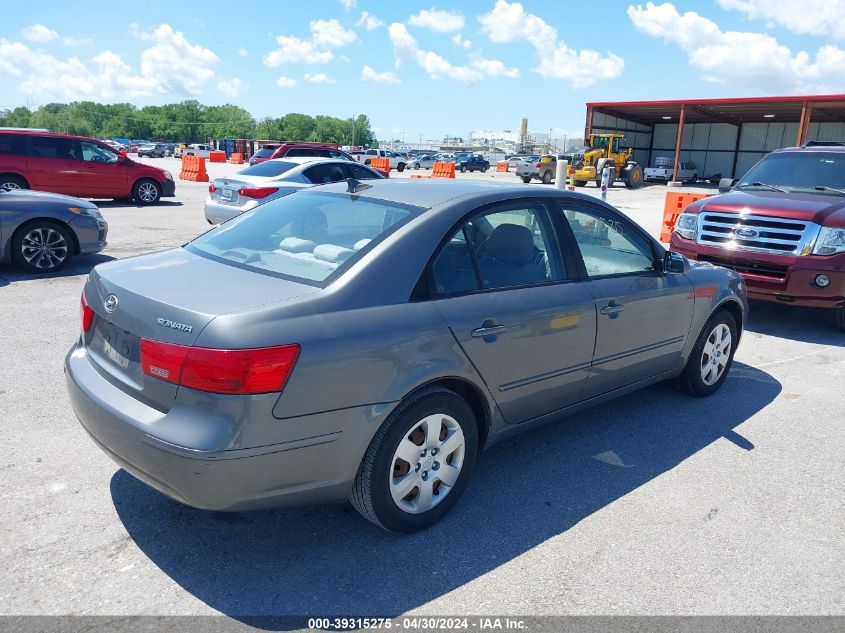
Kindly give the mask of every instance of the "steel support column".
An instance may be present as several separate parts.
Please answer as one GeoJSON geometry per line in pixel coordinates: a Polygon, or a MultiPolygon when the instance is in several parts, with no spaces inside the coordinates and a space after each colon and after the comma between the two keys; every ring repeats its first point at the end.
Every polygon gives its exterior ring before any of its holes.
{"type": "Polygon", "coordinates": [[[802,105],[801,116],[799,124],[797,139],[797,145],[800,146],[806,142],[812,115],[813,106],[812,102],[804,101],[802,105]]]}
{"type": "Polygon", "coordinates": [[[685,118],[686,104],[681,104],[677,130],[674,161],[673,178],[672,177],[673,182],[677,182],[677,176],[679,169],[680,155],[685,118]]]}

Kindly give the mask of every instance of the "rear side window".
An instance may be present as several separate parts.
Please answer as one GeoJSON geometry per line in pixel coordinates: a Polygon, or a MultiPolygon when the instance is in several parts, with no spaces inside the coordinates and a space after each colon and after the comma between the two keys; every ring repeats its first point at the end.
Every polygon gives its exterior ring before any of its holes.
{"type": "Polygon", "coordinates": [[[327,150],[323,150],[310,148],[292,148],[284,155],[287,157],[323,157],[328,158],[329,154],[327,150]]]}
{"type": "Polygon", "coordinates": [[[263,147],[254,153],[253,157],[258,158],[269,158],[275,152],[276,148],[263,147]]]}
{"type": "Polygon", "coordinates": [[[350,160],[350,157],[342,152],[335,150],[329,150],[329,156],[332,158],[339,159],[350,160]]]}
{"type": "Polygon", "coordinates": [[[350,177],[360,180],[375,179],[384,178],[381,175],[363,166],[356,164],[351,164],[343,166],[350,173],[350,177]]]}
{"type": "Polygon", "coordinates": [[[344,171],[343,166],[335,163],[321,163],[304,170],[303,174],[309,181],[315,184],[326,184],[340,181],[346,178],[344,171]]]}
{"type": "Polygon", "coordinates": [[[59,137],[53,137],[33,136],[31,139],[31,151],[33,157],[53,159],[76,160],[76,145],[74,139],[59,137]]]}
{"type": "Polygon", "coordinates": [[[26,155],[26,138],[24,135],[10,134],[0,134],[0,155],[26,155]]]}
{"type": "Polygon", "coordinates": [[[267,177],[273,177],[281,175],[298,165],[294,163],[281,160],[269,160],[255,165],[238,172],[241,175],[245,175],[267,177]]]}
{"type": "Polygon", "coordinates": [[[235,218],[206,233],[187,245],[187,250],[233,266],[324,287],[350,265],[357,257],[411,218],[422,212],[421,208],[357,196],[320,192],[314,190],[284,197],[262,205],[235,218]]]}

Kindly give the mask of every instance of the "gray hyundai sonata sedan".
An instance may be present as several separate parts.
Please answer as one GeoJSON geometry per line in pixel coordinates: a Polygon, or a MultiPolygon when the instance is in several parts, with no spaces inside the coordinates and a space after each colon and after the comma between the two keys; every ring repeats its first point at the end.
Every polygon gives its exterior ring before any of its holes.
{"type": "Polygon", "coordinates": [[[168,496],[194,507],[223,511],[350,500],[365,518],[391,531],[410,532],[431,526],[455,505],[468,484],[479,450],[513,434],[668,378],[695,397],[718,391],[728,374],[748,309],[741,276],[724,268],[690,262],[664,248],[627,217],[596,199],[563,191],[450,181],[347,181],[296,193],[238,216],[177,249],[99,265],[90,273],[81,298],[82,334],[66,357],[67,384],[75,412],[95,443],[128,472],[168,496]]]}

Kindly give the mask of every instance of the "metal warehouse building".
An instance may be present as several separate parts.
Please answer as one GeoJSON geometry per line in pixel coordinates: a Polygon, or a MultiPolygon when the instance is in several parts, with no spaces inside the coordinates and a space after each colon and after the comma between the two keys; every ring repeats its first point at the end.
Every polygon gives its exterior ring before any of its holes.
{"type": "Polygon", "coordinates": [[[644,167],[652,165],[657,157],[673,157],[676,174],[679,161],[695,161],[700,177],[739,177],[768,152],[778,148],[799,145],[809,140],[845,142],[845,94],[833,95],[626,102],[605,102],[587,103],[586,133],[621,132],[627,136],[627,145],[633,147],[635,159],[644,167]]]}

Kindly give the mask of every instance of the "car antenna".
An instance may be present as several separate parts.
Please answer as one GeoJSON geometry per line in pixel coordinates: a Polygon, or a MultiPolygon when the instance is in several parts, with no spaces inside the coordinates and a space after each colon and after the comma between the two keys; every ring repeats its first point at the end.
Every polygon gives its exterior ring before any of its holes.
{"type": "Polygon", "coordinates": [[[348,184],[347,192],[350,193],[355,194],[370,188],[373,186],[356,180],[355,178],[347,178],[346,180],[348,184]]]}

